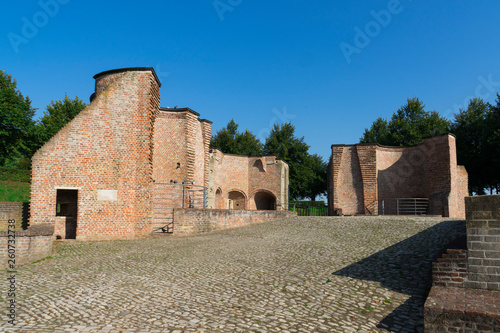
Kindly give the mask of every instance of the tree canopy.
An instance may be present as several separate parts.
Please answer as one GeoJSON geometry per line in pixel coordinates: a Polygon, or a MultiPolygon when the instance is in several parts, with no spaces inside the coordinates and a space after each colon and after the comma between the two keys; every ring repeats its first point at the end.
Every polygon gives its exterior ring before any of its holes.
{"type": "Polygon", "coordinates": [[[52,101],[46,108],[43,115],[40,120],[36,122],[35,131],[37,141],[36,150],[40,147],[59,131],[63,127],[68,123],[81,111],[87,106],[85,102],[78,98],[77,95],[73,100],[66,95],[63,100],[52,101]]]}
{"type": "Polygon", "coordinates": [[[258,156],[262,155],[262,148],[263,146],[259,139],[251,132],[247,130],[242,133],[237,130],[239,126],[232,118],[225,127],[217,131],[216,135],[212,136],[210,146],[216,148],[227,154],[233,154],[251,156],[258,156]]]}
{"type": "Polygon", "coordinates": [[[31,102],[28,97],[24,97],[17,88],[17,83],[12,77],[4,71],[0,71],[0,166],[11,164],[16,164],[18,160],[26,156],[30,156],[34,123],[32,119],[35,113],[35,109],[31,106],[31,102]]]}
{"type": "Polygon", "coordinates": [[[438,112],[434,111],[425,111],[425,106],[417,97],[407,99],[407,103],[397,110],[392,116],[390,122],[380,117],[375,120],[370,128],[365,130],[364,134],[360,139],[360,143],[378,143],[383,145],[402,146],[414,145],[423,142],[424,137],[441,134],[445,133],[449,131],[450,123],[446,118],[440,116],[438,112]]]}
{"type": "Polygon", "coordinates": [[[500,183],[500,129],[500,95],[497,94],[496,105],[491,105],[478,98],[473,98],[469,103],[467,109],[460,109],[451,122],[434,111],[425,111],[425,105],[417,98],[408,99],[406,104],[393,114],[390,121],[380,117],[375,120],[370,128],[366,128],[360,142],[364,143],[377,143],[385,145],[400,146],[414,145],[423,142],[424,137],[450,132],[456,136],[457,154],[458,163],[465,166],[469,176],[469,193],[484,194],[486,189],[499,191],[500,183]]]}
{"type": "Polygon", "coordinates": [[[290,196],[292,200],[307,198],[315,200],[316,196],[321,194],[326,193],[326,179],[327,165],[318,154],[310,155],[308,151],[309,147],[305,142],[304,137],[299,138],[295,136],[295,127],[289,122],[284,124],[275,124],[269,135],[264,146],[264,155],[274,155],[278,158],[284,160],[289,166],[289,182],[290,196]]]}
{"type": "Polygon", "coordinates": [[[491,105],[478,98],[473,98],[469,103],[467,109],[460,109],[458,113],[454,115],[454,121],[451,127],[451,132],[457,137],[457,149],[458,163],[464,165],[469,175],[469,191],[478,194],[484,194],[486,189],[498,189],[500,182],[499,176],[500,164],[500,118],[499,114],[500,100],[500,96],[498,96],[496,107],[491,105]]]}

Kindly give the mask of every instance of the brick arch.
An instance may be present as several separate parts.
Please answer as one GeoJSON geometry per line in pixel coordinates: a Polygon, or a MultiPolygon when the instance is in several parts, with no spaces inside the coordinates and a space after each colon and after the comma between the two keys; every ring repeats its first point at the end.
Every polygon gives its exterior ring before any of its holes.
{"type": "Polygon", "coordinates": [[[252,207],[258,210],[276,210],[277,204],[278,206],[277,200],[277,196],[271,191],[263,189],[258,189],[252,193],[251,198],[252,203],[252,207]]]}
{"type": "Polygon", "coordinates": [[[246,210],[247,202],[248,198],[244,191],[237,189],[232,189],[227,191],[228,206],[226,206],[230,209],[237,210],[246,210]]]}
{"type": "Polygon", "coordinates": [[[224,203],[224,195],[221,188],[219,187],[218,187],[215,193],[215,209],[223,209],[225,208],[224,203]]]}

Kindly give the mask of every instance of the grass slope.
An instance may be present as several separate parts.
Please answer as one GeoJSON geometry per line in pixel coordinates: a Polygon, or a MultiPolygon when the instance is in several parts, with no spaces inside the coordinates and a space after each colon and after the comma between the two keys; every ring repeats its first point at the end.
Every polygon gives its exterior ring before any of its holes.
{"type": "Polygon", "coordinates": [[[30,183],[26,182],[6,181],[0,181],[0,201],[11,202],[28,202],[30,199],[30,183]]]}

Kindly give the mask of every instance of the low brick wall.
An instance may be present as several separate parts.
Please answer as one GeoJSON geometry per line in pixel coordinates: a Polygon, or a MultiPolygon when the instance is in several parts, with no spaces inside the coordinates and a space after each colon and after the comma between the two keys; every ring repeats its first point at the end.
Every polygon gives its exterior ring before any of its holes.
{"type": "Polygon", "coordinates": [[[15,262],[16,266],[27,263],[29,263],[46,257],[52,254],[53,234],[53,227],[49,225],[37,225],[27,230],[15,232],[15,238],[8,237],[8,232],[0,232],[0,269],[8,267],[8,239],[15,239],[15,262]]]}
{"type": "Polygon", "coordinates": [[[296,212],[282,211],[259,211],[237,210],[203,209],[174,209],[174,234],[180,235],[196,233],[201,233],[243,226],[296,216],[296,212]]]}
{"type": "Polygon", "coordinates": [[[425,332],[450,332],[487,333],[500,332],[500,313],[499,308],[500,292],[476,289],[464,288],[444,287],[434,286],[431,290],[426,302],[424,310],[425,324],[425,332]]]}
{"type": "Polygon", "coordinates": [[[0,231],[7,231],[8,225],[8,220],[13,218],[16,222],[16,230],[21,230],[24,225],[25,229],[27,227],[29,211],[29,203],[19,202],[0,202],[0,231]]]}
{"type": "Polygon", "coordinates": [[[444,255],[435,262],[433,263],[432,268],[433,286],[454,287],[464,288],[464,280],[467,276],[467,251],[464,249],[448,249],[444,255]]]}

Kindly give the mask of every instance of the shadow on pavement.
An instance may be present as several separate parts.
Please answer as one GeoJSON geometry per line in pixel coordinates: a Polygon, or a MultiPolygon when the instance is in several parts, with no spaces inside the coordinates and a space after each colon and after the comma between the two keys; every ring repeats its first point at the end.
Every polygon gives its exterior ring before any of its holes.
{"type": "Polygon", "coordinates": [[[432,283],[432,264],[447,248],[465,248],[465,221],[444,221],[413,236],[335,272],[332,274],[358,279],[379,282],[381,286],[399,293],[410,295],[409,299],[398,307],[378,324],[378,328],[383,328],[392,332],[423,332],[423,307],[432,283]]]}

